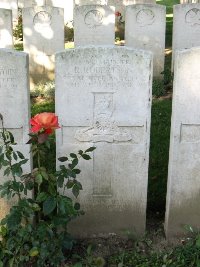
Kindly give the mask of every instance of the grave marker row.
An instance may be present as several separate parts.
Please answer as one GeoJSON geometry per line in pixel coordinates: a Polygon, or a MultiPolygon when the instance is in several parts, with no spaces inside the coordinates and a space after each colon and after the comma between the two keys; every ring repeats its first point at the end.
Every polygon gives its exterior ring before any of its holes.
{"type": "MultiPolygon", "coordinates": [[[[97,147],[93,154],[93,159],[89,163],[81,165],[82,173],[80,179],[84,189],[81,193],[79,199],[86,214],[70,226],[81,237],[113,232],[121,234],[123,230],[130,230],[139,235],[144,233],[145,225],[148,167],[151,106],[152,54],[146,51],[138,51],[131,48],[102,46],[103,47],[88,47],[59,52],[56,56],[56,112],[59,117],[61,129],[57,130],[57,157],[69,152],[83,150],[91,146],[97,147]]],[[[166,211],[165,231],[168,238],[182,234],[184,230],[184,225],[188,224],[193,227],[200,227],[199,196],[200,187],[199,182],[200,171],[199,167],[200,151],[200,113],[199,109],[200,99],[198,91],[200,79],[200,48],[193,48],[188,50],[178,51],[175,58],[173,107],[169,164],[169,172],[166,211]]],[[[3,116],[5,127],[14,133],[17,143],[17,149],[23,152],[26,158],[31,159],[29,152],[30,146],[26,145],[29,129],[29,99],[28,54],[0,48],[0,112],[3,116]]],[[[5,216],[5,209],[11,204],[1,199],[0,217],[5,216]]],[[[31,161],[25,166],[25,171],[31,171],[31,161]]],[[[4,180],[2,171],[0,181],[4,180]]]]}

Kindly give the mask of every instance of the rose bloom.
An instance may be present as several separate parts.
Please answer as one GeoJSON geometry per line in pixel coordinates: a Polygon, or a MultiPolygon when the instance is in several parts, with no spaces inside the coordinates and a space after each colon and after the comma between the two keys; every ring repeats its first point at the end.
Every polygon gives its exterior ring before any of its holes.
{"type": "Polygon", "coordinates": [[[59,124],[58,123],[58,117],[53,113],[44,112],[36,115],[32,118],[31,117],[30,124],[32,125],[31,132],[36,133],[37,133],[42,130],[44,130],[44,133],[49,134],[53,133],[54,130],[60,128],[59,124]]]}

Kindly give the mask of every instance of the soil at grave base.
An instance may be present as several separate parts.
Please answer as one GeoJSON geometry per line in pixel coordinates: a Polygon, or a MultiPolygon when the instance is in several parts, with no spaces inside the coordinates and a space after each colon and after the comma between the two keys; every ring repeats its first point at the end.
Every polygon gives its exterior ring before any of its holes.
{"type": "MultiPolygon", "coordinates": [[[[89,245],[93,246],[92,247],[92,252],[90,256],[97,257],[101,257],[107,261],[110,256],[114,255],[118,255],[125,251],[132,251],[134,249],[146,255],[153,251],[158,253],[164,251],[168,250],[175,246],[182,244],[182,240],[176,240],[178,239],[173,240],[169,243],[166,241],[164,233],[163,221],[159,218],[155,218],[155,215],[151,216],[150,214],[147,223],[147,230],[145,236],[140,239],[134,239],[134,236],[128,235],[123,239],[114,234],[111,234],[107,237],[102,237],[87,239],[78,240],[76,245],[70,255],[78,255],[84,259],[87,255],[86,251],[89,245]]],[[[72,266],[73,261],[67,261],[65,266],[72,266]]],[[[111,267],[106,264],[105,266],[111,267]]]]}

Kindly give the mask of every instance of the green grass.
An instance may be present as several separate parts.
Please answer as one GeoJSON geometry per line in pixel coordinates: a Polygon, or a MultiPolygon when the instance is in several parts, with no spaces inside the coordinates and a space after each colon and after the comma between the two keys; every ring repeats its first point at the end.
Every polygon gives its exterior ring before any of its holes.
{"type": "Polygon", "coordinates": [[[32,104],[31,109],[31,116],[33,116],[39,113],[46,112],[55,112],[55,105],[54,101],[43,101],[45,102],[37,103],[32,104]]]}
{"type": "Polygon", "coordinates": [[[152,106],[151,132],[150,150],[149,171],[148,199],[148,210],[157,212],[158,210],[162,215],[165,210],[166,187],[167,181],[168,162],[169,146],[170,130],[171,120],[171,109],[172,101],[168,99],[166,100],[154,100],[152,106]]]}
{"type": "Polygon", "coordinates": [[[23,43],[16,43],[18,44],[14,44],[14,49],[18,51],[23,51],[23,43]]]}
{"type": "Polygon", "coordinates": [[[198,239],[192,239],[184,245],[181,245],[173,249],[159,253],[154,253],[156,252],[150,251],[146,254],[141,251],[139,252],[135,250],[130,251],[126,251],[119,255],[112,256],[109,260],[109,266],[115,267],[119,266],[126,267],[200,267],[200,248],[198,243],[198,239]]]}

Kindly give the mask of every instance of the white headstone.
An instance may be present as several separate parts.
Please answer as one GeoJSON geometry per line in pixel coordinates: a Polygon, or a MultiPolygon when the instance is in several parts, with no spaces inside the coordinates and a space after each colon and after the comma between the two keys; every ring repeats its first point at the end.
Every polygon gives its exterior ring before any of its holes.
{"type": "Polygon", "coordinates": [[[200,199],[200,182],[199,184],[200,176],[200,93],[199,89],[200,79],[200,48],[193,48],[191,49],[178,51],[175,56],[174,78],[173,97],[173,105],[171,129],[170,150],[169,157],[168,180],[166,211],[166,219],[165,226],[166,234],[168,238],[183,234],[185,231],[184,226],[187,225],[194,227],[200,228],[200,211],[199,207],[200,199]]]}
{"type": "Polygon", "coordinates": [[[183,4],[185,5],[179,4],[181,5],[174,5],[174,10],[173,15],[174,13],[173,28],[173,46],[172,44],[173,52],[173,56],[176,51],[177,50],[200,46],[200,37],[199,39],[200,31],[200,4],[183,4]]]}
{"type": "Polygon", "coordinates": [[[108,0],[74,0],[75,5],[107,5],[108,0]]]}
{"type": "Polygon", "coordinates": [[[148,4],[142,5],[138,4],[136,5],[132,5],[127,7],[126,14],[126,20],[125,25],[126,23],[125,36],[125,42],[126,46],[130,46],[135,48],[140,49],[148,50],[152,52],[154,56],[154,68],[153,75],[158,78],[162,77],[161,73],[164,69],[165,48],[165,44],[166,12],[166,7],[161,5],[156,5],[148,4]]]}
{"type": "Polygon", "coordinates": [[[12,11],[12,17],[13,21],[16,21],[18,17],[18,1],[16,0],[0,0],[0,8],[7,9],[11,9],[12,11]]]}
{"type": "Polygon", "coordinates": [[[37,6],[48,6],[59,7],[64,9],[64,22],[69,25],[70,24],[72,23],[73,19],[73,0],[19,0],[19,7],[22,8],[37,6]]]}
{"type": "Polygon", "coordinates": [[[64,49],[64,30],[63,13],[63,9],[61,8],[47,6],[45,7],[39,7],[23,8],[23,33],[24,51],[29,52],[30,62],[30,69],[31,83],[35,84],[36,83],[42,81],[54,79],[55,55],[56,52],[64,49]]]}
{"type": "MultiPolygon", "coordinates": [[[[28,135],[29,131],[30,106],[29,104],[30,100],[29,91],[28,66],[28,55],[22,52],[17,52],[13,50],[4,49],[0,49],[0,112],[3,116],[4,120],[4,127],[11,132],[12,132],[18,145],[14,146],[14,150],[15,149],[22,152],[26,158],[30,160],[30,146],[25,143],[30,139],[28,135]]],[[[11,203],[1,198],[0,201],[0,220],[4,217],[8,211],[11,203]]],[[[24,166],[24,173],[30,173],[31,165],[30,161],[24,166]]],[[[4,171],[0,170],[0,178],[1,183],[10,179],[8,177],[3,176],[4,171]]],[[[2,125],[0,121],[0,131],[2,127],[2,125]]]]}
{"type": "Polygon", "coordinates": [[[76,6],[74,9],[74,42],[75,46],[94,45],[114,45],[115,39],[115,11],[114,7],[103,6],[97,5],[87,5],[83,6],[76,6]]]}
{"type": "Polygon", "coordinates": [[[12,26],[12,11],[8,9],[1,9],[0,7],[0,48],[13,48],[13,43],[12,26]]]}
{"type": "Polygon", "coordinates": [[[180,0],[180,4],[194,3],[200,3],[200,0],[180,0]]]}
{"type": "Polygon", "coordinates": [[[152,56],[150,52],[142,51],[136,51],[130,48],[106,46],[99,47],[95,46],[70,50],[56,54],[56,112],[62,126],[57,132],[57,157],[73,151],[84,150],[92,145],[96,147],[90,162],[82,162],[80,180],[83,185],[79,200],[86,214],[80,218],[81,224],[77,219],[72,226],[78,236],[89,236],[102,233],[122,233],[124,229],[140,234],[144,233],[145,228],[148,170],[151,100],[152,56]]]}

